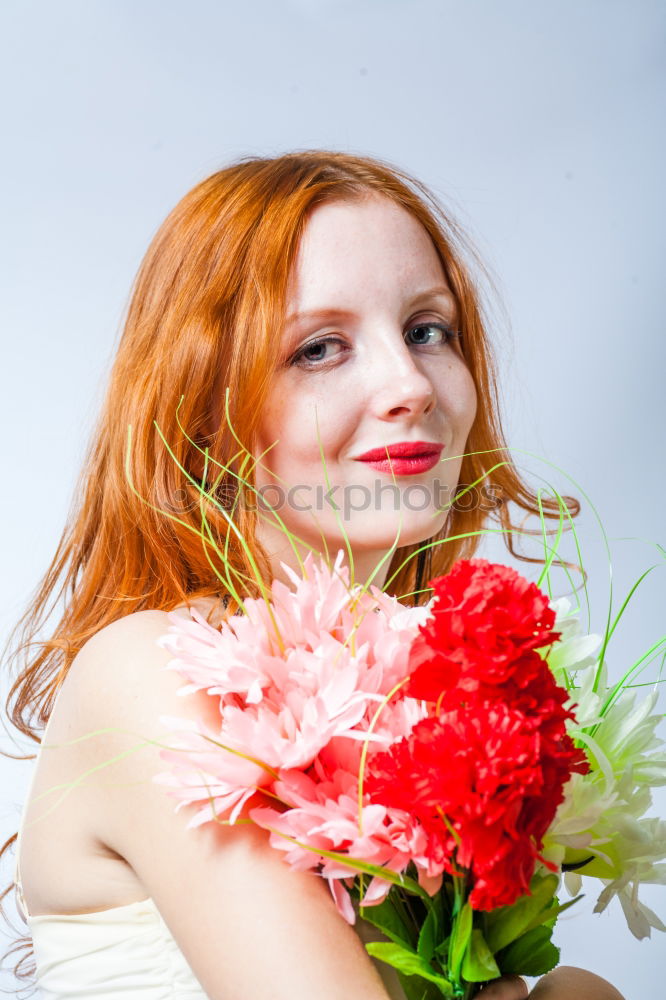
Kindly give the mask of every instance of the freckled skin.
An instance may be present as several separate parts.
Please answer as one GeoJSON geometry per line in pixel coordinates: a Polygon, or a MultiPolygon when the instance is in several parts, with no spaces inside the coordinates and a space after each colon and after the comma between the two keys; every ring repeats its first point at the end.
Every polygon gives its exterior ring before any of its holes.
{"type": "MultiPolygon", "coordinates": [[[[277,441],[256,471],[256,487],[273,504],[292,487],[301,486],[277,511],[288,527],[318,551],[333,553],[345,543],[337,515],[348,535],[353,554],[356,581],[364,581],[395,540],[404,545],[428,539],[443,527],[447,514],[441,510],[458,481],[461,458],[477,408],[476,390],[457,341],[432,323],[456,330],[455,303],[451,293],[414,300],[421,291],[447,285],[441,263],[426,231],[408,212],[382,196],[370,196],[362,201],[324,204],[313,210],[302,239],[289,289],[287,315],[326,307],[346,310],[355,315],[306,320],[285,330],[282,341],[282,361],[265,406],[255,456],[277,441]],[[397,497],[391,476],[353,459],[369,449],[406,440],[418,440],[445,443],[440,462],[432,470],[396,477],[397,497]],[[288,362],[301,347],[324,336],[339,342],[309,349],[299,365],[288,362]],[[334,501],[339,511],[323,500],[329,488],[319,449],[318,433],[334,501]],[[283,485],[283,495],[266,488],[271,482],[283,485]]],[[[281,558],[297,569],[298,564],[288,543],[267,512],[258,527],[259,538],[269,550],[276,576],[286,579],[278,567],[281,558]]],[[[386,577],[388,563],[373,581],[380,586],[386,577]]]]}

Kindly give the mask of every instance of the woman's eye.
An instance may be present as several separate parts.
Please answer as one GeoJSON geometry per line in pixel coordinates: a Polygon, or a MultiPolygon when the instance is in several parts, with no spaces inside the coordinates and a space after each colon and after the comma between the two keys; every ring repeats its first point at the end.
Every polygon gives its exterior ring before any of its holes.
{"type": "Polygon", "coordinates": [[[329,345],[337,345],[344,346],[344,342],[332,337],[312,341],[299,350],[292,358],[291,364],[306,367],[315,367],[319,362],[331,360],[331,357],[325,356],[325,348],[329,345]]]}
{"type": "Polygon", "coordinates": [[[423,331],[434,330],[436,332],[433,338],[428,340],[417,340],[416,343],[426,346],[444,346],[459,337],[459,333],[451,329],[444,324],[435,322],[422,322],[411,327],[408,332],[410,334],[416,331],[423,331]]]}
{"type": "MultiPolygon", "coordinates": [[[[412,342],[417,346],[443,348],[460,336],[458,332],[449,328],[444,323],[430,322],[421,322],[410,327],[406,334],[417,334],[417,339],[412,342]],[[421,332],[426,331],[425,336],[421,332]]],[[[331,361],[335,355],[326,355],[326,349],[329,345],[345,347],[345,342],[335,337],[325,337],[310,342],[300,349],[293,357],[290,364],[304,368],[310,368],[321,367],[321,363],[331,361]]]]}

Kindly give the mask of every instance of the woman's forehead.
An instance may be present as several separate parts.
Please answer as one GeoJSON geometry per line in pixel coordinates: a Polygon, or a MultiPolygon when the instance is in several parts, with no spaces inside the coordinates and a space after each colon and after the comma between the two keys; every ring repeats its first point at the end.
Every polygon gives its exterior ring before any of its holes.
{"type": "Polygon", "coordinates": [[[403,301],[423,296],[431,289],[441,295],[452,297],[439,255],[429,235],[420,222],[403,208],[383,197],[361,202],[333,202],[318,206],[312,213],[300,243],[288,288],[287,322],[291,324],[307,313],[354,309],[354,302],[365,302],[375,294],[403,301]]]}

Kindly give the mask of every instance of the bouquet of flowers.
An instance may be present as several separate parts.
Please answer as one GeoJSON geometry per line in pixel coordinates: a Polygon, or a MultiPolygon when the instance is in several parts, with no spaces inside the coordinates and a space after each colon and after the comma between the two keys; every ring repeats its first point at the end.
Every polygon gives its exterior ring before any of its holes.
{"type": "Polygon", "coordinates": [[[270,831],[270,842],[294,869],[315,871],[327,881],[340,914],[353,924],[358,914],[381,930],[385,940],[366,944],[369,954],[395,967],[408,998],[472,997],[480,984],[507,973],[541,975],[556,965],[560,954],[550,940],[557,915],[574,903],[584,877],[602,879],[598,911],[618,894],[633,933],[639,938],[665,926],[637,897],[640,882],[666,882],[666,822],[644,816],[650,804],[650,786],[666,783],[666,760],[656,736],[655,694],[637,705],[626,683],[609,687],[600,637],[584,635],[565,598],[555,602],[511,568],[479,559],[458,561],[448,574],[429,580],[434,595],[427,606],[407,608],[377,588],[350,587],[341,549],[332,567],[307,555],[301,577],[283,563],[293,587],[273,580],[269,599],[245,599],[243,613],[214,628],[194,606],[170,612],[170,630],[159,642],[174,656],[168,665],[188,681],[181,693],[204,689],[219,707],[219,725],[163,717],[174,734],[173,746],[160,752],[169,769],[155,778],[183,805],[197,806],[188,824],[252,822],[270,831]],[[562,903],[557,896],[563,877],[574,898],[562,903]]]}

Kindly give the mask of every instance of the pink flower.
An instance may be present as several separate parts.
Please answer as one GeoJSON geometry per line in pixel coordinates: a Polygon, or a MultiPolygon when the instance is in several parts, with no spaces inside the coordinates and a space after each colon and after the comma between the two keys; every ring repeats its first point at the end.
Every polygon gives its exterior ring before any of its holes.
{"type": "MultiPolygon", "coordinates": [[[[270,603],[259,599],[246,599],[244,616],[235,616],[218,629],[209,625],[196,608],[171,612],[169,632],[158,643],[175,655],[166,668],[176,670],[188,681],[178,694],[205,690],[215,699],[220,727],[165,717],[163,721],[178,736],[173,748],[160,753],[171,769],[157,778],[180,803],[200,806],[188,824],[194,826],[218,817],[234,822],[244,804],[263,788],[280,797],[293,787],[294,774],[308,770],[321,754],[320,766],[339,777],[317,794],[311,780],[308,786],[329,846],[337,842],[333,834],[360,822],[352,783],[357,780],[363,744],[384,749],[407,734],[426,711],[420,701],[401,698],[384,705],[387,695],[406,676],[409,648],[425,609],[407,609],[374,587],[372,595],[349,589],[347,568],[342,566],[343,553],[340,549],[334,567],[317,566],[310,553],[304,561],[304,577],[283,566],[294,583],[293,591],[279,581],[273,581],[270,603]],[[344,792],[335,785],[344,776],[344,792]]],[[[373,829],[384,809],[363,815],[373,829]]],[[[396,853],[384,840],[381,856],[393,857],[396,853]]],[[[365,839],[352,838],[359,850],[365,850],[365,839]]],[[[367,840],[369,853],[374,857],[378,846],[367,840]]],[[[300,809],[307,807],[301,790],[300,809]]]]}
{"type": "Polygon", "coordinates": [[[172,749],[159,751],[161,759],[171,765],[171,769],[153,777],[155,782],[166,786],[170,795],[178,800],[177,811],[187,804],[203,803],[202,807],[189,819],[188,828],[193,828],[205,822],[224,817],[230,812],[230,820],[234,821],[243,805],[258,787],[267,786],[271,778],[270,772],[258,762],[245,756],[234,755],[229,741],[225,744],[230,750],[225,752],[219,747],[220,737],[202,724],[185,719],[162,716],[160,720],[177,734],[172,749]]]}
{"type": "MultiPolygon", "coordinates": [[[[285,861],[298,871],[319,868],[321,876],[326,878],[339,911],[351,924],[355,921],[347,892],[339,884],[354,877],[354,867],[323,857],[316,848],[337,853],[397,872],[402,871],[417,852],[426,848],[426,838],[413,825],[408,814],[369,802],[367,795],[359,813],[357,774],[338,769],[328,776],[320,763],[316,762],[311,775],[298,770],[284,772],[274,788],[280,799],[290,807],[283,812],[271,806],[251,808],[249,816],[256,824],[271,831],[270,845],[285,853],[285,861]]],[[[375,875],[367,884],[362,905],[376,904],[384,899],[392,883],[375,875]]]]}

